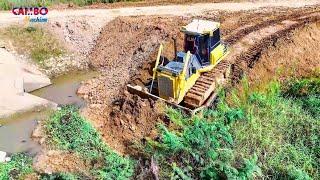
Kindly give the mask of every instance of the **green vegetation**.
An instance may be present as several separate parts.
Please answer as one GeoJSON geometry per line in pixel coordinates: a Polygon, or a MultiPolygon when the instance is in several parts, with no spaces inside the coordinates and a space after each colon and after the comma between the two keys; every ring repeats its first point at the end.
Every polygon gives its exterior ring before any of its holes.
{"type": "Polygon", "coordinates": [[[23,154],[16,154],[12,156],[11,157],[11,161],[4,163],[0,163],[0,178],[1,180],[18,179],[23,179],[24,176],[33,172],[32,163],[32,158],[27,156],[23,154]]]}
{"type": "Polygon", "coordinates": [[[234,144],[234,139],[230,133],[230,126],[234,121],[243,120],[244,114],[242,110],[228,107],[225,103],[220,103],[217,111],[209,110],[204,112],[203,116],[197,116],[190,118],[185,117],[175,110],[169,109],[167,113],[173,124],[170,130],[163,125],[159,125],[159,132],[161,137],[159,141],[149,140],[145,149],[146,154],[153,158],[159,163],[160,169],[159,176],[165,179],[196,179],[200,177],[203,179],[217,179],[221,178],[236,179],[251,179],[261,174],[260,169],[256,164],[257,158],[255,155],[251,155],[246,158],[236,159],[233,148],[234,144]]]}
{"type": "Polygon", "coordinates": [[[20,53],[28,53],[35,62],[42,64],[45,59],[52,57],[56,57],[62,55],[64,51],[63,47],[59,44],[57,39],[55,39],[53,35],[41,28],[35,27],[29,27],[25,28],[17,26],[12,26],[0,31],[0,36],[7,40],[12,42],[20,53]]]}
{"type": "MultiPolygon", "coordinates": [[[[302,80],[291,80],[281,85],[277,82],[271,82],[264,92],[251,91],[247,82],[243,83],[242,90],[233,92],[226,97],[222,92],[220,100],[215,109],[208,109],[193,117],[185,116],[180,112],[169,107],[166,113],[172,123],[168,126],[158,124],[159,139],[155,140],[147,139],[147,143],[141,148],[143,156],[153,161],[149,165],[152,174],[164,179],[253,179],[257,178],[284,179],[320,179],[320,141],[319,137],[320,127],[319,114],[320,96],[319,92],[320,86],[319,79],[304,79],[302,80]]],[[[101,137],[91,124],[80,116],[77,108],[70,106],[66,106],[54,113],[45,123],[45,129],[49,145],[59,149],[70,151],[77,154],[90,165],[91,178],[80,174],[64,172],[50,174],[40,174],[41,179],[47,180],[56,179],[72,180],[89,178],[104,179],[129,179],[134,176],[135,162],[127,157],[123,157],[115,153],[103,142],[101,137]]],[[[12,156],[12,161],[0,165],[0,179],[21,179],[27,175],[34,172],[32,168],[32,159],[21,154],[12,156]]]]}
{"type": "Polygon", "coordinates": [[[139,1],[137,0],[2,0],[0,3],[0,10],[8,10],[12,8],[12,7],[16,7],[35,6],[49,6],[61,3],[66,4],[72,4],[80,6],[90,5],[96,3],[111,3],[118,2],[135,1],[139,1]]]}
{"type": "MultiPolygon", "coordinates": [[[[290,81],[286,84],[282,86],[282,91],[279,83],[275,82],[271,83],[266,92],[250,92],[248,88],[244,88],[244,93],[236,95],[234,93],[232,102],[233,106],[244,110],[247,121],[238,121],[232,126],[231,131],[235,139],[235,149],[237,156],[247,156],[252,154],[253,152],[257,154],[264,176],[274,179],[311,179],[309,178],[319,179],[320,168],[319,163],[320,141],[319,137],[320,127],[319,115],[320,111],[319,106],[320,103],[319,84],[314,83],[319,81],[304,79],[306,80],[298,80],[290,81]],[[302,97],[301,92],[304,92],[302,97]],[[307,89],[311,91],[306,92],[307,89]]],[[[248,87],[245,82],[244,87],[248,87]]]]}
{"type": "Polygon", "coordinates": [[[73,180],[84,179],[77,175],[70,173],[66,172],[63,172],[59,173],[45,174],[41,174],[40,179],[43,180],[73,180]]]}
{"type": "Polygon", "coordinates": [[[82,117],[80,115],[77,108],[71,106],[67,106],[55,112],[45,124],[45,130],[51,145],[63,150],[73,151],[80,155],[84,160],[89,161],[92,165],[92,174],[95,178],[102,179],[127,179],[133,175],[134,169],[134,163],[131,159],[124,157],[120,156],[114,152],[108,147],[103,142],[101,137],[91,124],[82,117]]]}
{"type": "Polygon", "coordinates": [[[221,178],[236,179],[251,179],[255,177],[277,179],[319,179],[320,167],[320,141],[319,137],[320,127],[319,115],[320,109],[319,79],[304,79],[291,81],[281,86],[276,82],[270,83],[265,92],[250,91],[248,83],[244,80],[242,92],[232,92],[228,99],[221,99],[215,110],[208,110],[193,118],[184,117],[180,112],[169,108],[167,114],[172,123],[168,128],[163,125],[159,125],[160,140],[154,141],[149,139],[144,151],[147,157],[152,158],[156,161],[160,169],[159,176],[164,178],[179,179],[192,179],[201,177],[203,179],[217,179],[221,178]]]}

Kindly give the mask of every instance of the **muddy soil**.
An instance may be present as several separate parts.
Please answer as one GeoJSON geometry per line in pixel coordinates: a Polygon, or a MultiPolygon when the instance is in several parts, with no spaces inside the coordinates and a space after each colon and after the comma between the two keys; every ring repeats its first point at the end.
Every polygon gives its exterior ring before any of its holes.
{"type": "MultiPolygon", "coordinates": [[[[82,114],[88,117],[103,135],[105,141],[114,149],[121,153],[127,153],[132,154],[130,146],[135,142],[139,142],[149,136],[155,137],[156,133],[155,128],[156,124],[164,119],[162,112],[157,111],[158,107],[158,103],[147,99],[142,99],[135,95],[130,94],[124,89],[127,83],[143,84],[150,80],[151,70],[158,50],[159,42],[164,42],[168,47],[172,47],[172,37],[177,37],[178,41],[178,50],[182,48],[182,40],[183,35],[179,32],[179,27],[186,24],[191,21],[193,17],[134,17],[118,18],[107,25],[102,31],[100,36],[97,41],[97,45],[92,52],[90,57],[91,61],[94,66],[103,70],[103,75],[97,78],[85,82],[78,92],[83,97],[88,100],[90,105],[82,114]]],[[[228,13],[224,12],[216,13],[209,13],[199,18],[202,18],[221,22],[221,27],[223,38],[230,46],[232,50],[231,55],[227,58],[229,61],[238,65],[233,79],[236,83],[250,67],[250,62],[256,61],[260,56],[259,52],[265,50],[279,38],[288,34],[293,30],[308,23],[310,19],[301,20],[300,25],[291,27],[291,23],[295,23],[299,19],[319,11],[319,8],[311,8],[289,9],[263,9],[251,11],[228,13]],[[277,32],[283,28],[284,32],[277,32]],[[257,49],[251,49],[257,45],[257,49]],[[277,35],[272,35],[275,31],[277,35]]],[[[166,55],[172,54],[172,51],[168,51],[166,55]]]]}

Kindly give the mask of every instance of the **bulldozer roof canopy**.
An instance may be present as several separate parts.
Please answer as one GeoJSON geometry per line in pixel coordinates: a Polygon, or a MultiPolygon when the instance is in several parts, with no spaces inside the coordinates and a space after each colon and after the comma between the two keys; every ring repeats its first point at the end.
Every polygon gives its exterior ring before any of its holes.
{"type": "Polygon", "coordinates": [[[182,32],[183,32],[187,34],[193,34],[198,35],[205,34],[209,34],[214,31],[220,27],[220,23],[218,22],[216,22],[205,20],[194,19],[192,22],[187,25],[182,27],[182,32]]]}

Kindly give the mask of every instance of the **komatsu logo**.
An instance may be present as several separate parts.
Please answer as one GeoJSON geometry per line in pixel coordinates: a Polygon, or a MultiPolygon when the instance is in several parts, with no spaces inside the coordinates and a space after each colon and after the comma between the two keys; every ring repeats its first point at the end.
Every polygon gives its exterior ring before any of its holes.
{"type": "Polygon", "coordinates": [[[13,14],[17,16],[25,16],[24,21],[29,22],[48,22],[48,18],[45,16],[47,15],[49,11],[48,8],[44,7],[14,7],[12,10],[12,14],[13,14]]]}

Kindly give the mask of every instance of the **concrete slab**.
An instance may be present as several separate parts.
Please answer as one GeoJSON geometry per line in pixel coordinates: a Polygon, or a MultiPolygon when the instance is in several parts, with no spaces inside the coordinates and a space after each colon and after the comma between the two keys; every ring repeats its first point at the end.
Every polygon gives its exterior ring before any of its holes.
{"type": "Polygon", "coordinates": [[[1,95],[0,98],[0,118],[5,118],[16,113],[22,113],[39,107],[43,108],[47,107],[48,108],[56,108],[57,104],[54,103],[47,100],[27,93],[23,93],[22,95],[14,94],[8,94],[5,96],[1,95]]]}
{"type": "MultiPolygon", "coordinates": [[[[22,63],[16,60],[15,56],[3,48],[0,48],[0,82],[2,85],[1,81],[10,79],[11,80],[15,81],[19,81],[23,80],[23,88],[26,92],[30,92],[37,89],[50,85],[51,83],[50,79],[40,71],[38,70],[36,66],[30,64],[22,63]]],[[[13,88],[17,88],[12,86],[12,84],[2,84],[4,85],[11,90],[13,88]]]]}
{"type": "Polygon", "coordinates": [[[56,104],[47,100],[25,93],[50,85],[51,83],[50,79],[37,69],[37,67],[30,64],[23,63],[18,61],[15,56],[3,48],[0,48],[0,119],[11,115],[15,113],[27,111],[35,108],[44,106],[55,107],[56,104]]]}

